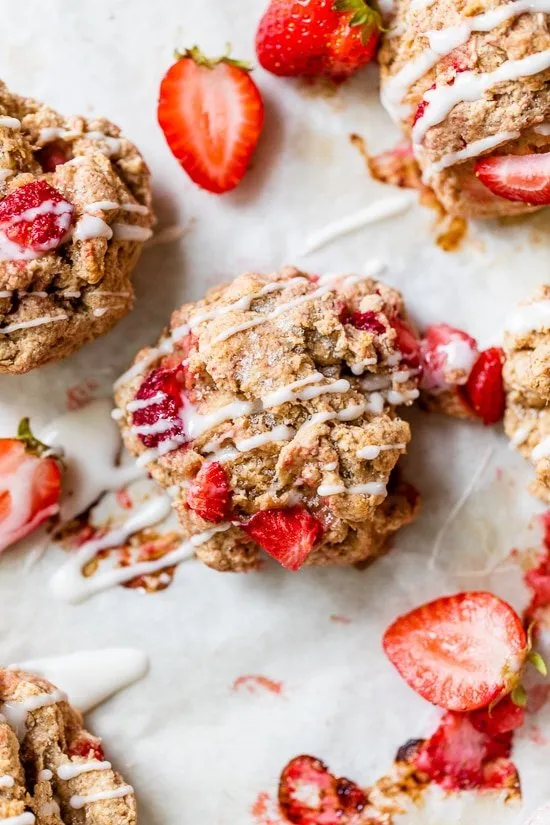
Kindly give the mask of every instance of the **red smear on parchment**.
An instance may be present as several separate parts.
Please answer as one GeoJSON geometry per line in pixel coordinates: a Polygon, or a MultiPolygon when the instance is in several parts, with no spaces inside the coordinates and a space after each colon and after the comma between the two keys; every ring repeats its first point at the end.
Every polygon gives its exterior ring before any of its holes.
{"type": "Polygon", "coordinates": [[[262,675],[242,675],[235,679],[232,685],[232,690],[237,691],[242,688],[253,694],[257,693],[258,689],[267,691],[274,694],[281,695],[283,690],[283,682],[274,680],[262,675]]]}

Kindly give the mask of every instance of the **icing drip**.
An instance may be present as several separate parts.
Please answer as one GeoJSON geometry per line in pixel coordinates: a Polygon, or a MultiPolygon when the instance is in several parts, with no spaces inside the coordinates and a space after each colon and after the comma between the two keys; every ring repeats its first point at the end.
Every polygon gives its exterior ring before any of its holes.
{"type": "Polygon", "coordinates": [[[6,817],[0,818],[0,822],[4,825],[33,825],[35,822],[35,816],[30,812],[26,812],[16,816],[10,817],[6,817]]]}
{"type": "Polygon", "coordinates": [[[507,323],[507,329],[510,333],[518,335],[525,335],[531,332],[541,332],[550,329],[550,300],[544,300],[521,307],[511,316],[507,323]]]}
{"type": "Polygon", "coordinates": [[[115,789],[107,791],[102,791],[86,796],[73,795],[69,801],[70,804],[73,809],[78,810],[93,802],[109,799],[121,798],[122,797],[133,793],[133,787],[129,785],[123,785],[115,789]]]}
{"type": "Polygon", "coordinates": [[[35,327],[60,321],[67,320],[68,316],[63,313],[53,316],[54,315],[43,316],[27,321],[10,324],[0,329],[0,334],[8,334],[23,329],[35,327]]]}
{"type": "Polygon", "coordinates": [[[113,236],[113,231],[109,225],[102,219],[96,216],[90,215],[85,215],[78,220],[73,235],[73,239],[79,241],[84,241],[96,238],[103,238],[109,241],[113,236]]]}
{"type": "Polygon", "coordinates": [[[106,761],[91,760],[83,763],[79,762],[69,762],[62,765],[57,769],[57,776],[64,781],[68,781],[81,775],[88,772],[110,770],[112,766],[110,762],[106,761]]]}
{"type": "Polygon", "coordinates": [[[51,770],[47,769],[42,769],[44,770],[39,771],[37,775],[37,779],[40,781],[49,781],[53,778],[53,774],[51,770]]]}
{"type": "Polygon", "coordinates": [[[21,127],[21,122],[18,118],[2,115],[4,116],[0,116],[0,126],[5,128],[9,128],[19,130],[21,127]]]}
{"type": "Polygon", "coordinates": [[[41,708],[50,706],[67,700],[66,694],[61,691],[56,689],[50,694],[45,693],[32,696],[20,701],[8,701],[3,703],[0,707],[3,715],[19,740],[23,741],[27,731],[27,720],[28,714],[41,708]]]}
{"type": "Polygon", "coordinates": [[[339,482],[334,484],[330,483],[322,484],[316,489],[319,496],[326,496],[344,493],[349,494],[361,494],[377,496],[386,496],[386,487],[384,483],[378,482],[368,482],[363,484],[359,484],[346,487],[343,483],[339,482]]]}
{"type": "Polygon", "coordinates": [[[531,452],[531,457],[533,461],[537,462],[542,459],[550,457],[550,435],[541,441],[531,452]]]}
{"type": "Polygon", "coordinates": [[[15,779],[11,776],[6,774],[7,775],[0,775],[0,788],[10,788],[14,787],[15,783],[15,779]]]}
{"type": "Polygon", "coordinates": [[[153,234],[152,229],[133,224],[114,223],[112,228],[113,232],[113,236],[115,240],[128,241],[147,241],[153,234]]]}
{"type": "Polygon", "coordinates": [[[397,444],[385,445],[369,445],[358,450],[356,454],[358,458],[368,460],[373,460],[379,457],[379,456],[382,451],[397,450],[406,450],[406,444],[402,443],[397,444]]]}

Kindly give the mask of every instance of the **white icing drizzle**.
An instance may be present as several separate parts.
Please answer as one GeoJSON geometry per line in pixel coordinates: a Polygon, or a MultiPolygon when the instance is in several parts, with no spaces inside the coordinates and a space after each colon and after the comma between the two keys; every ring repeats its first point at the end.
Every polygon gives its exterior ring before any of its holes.
{"type": "Polygon", "coordinates": [[[97,307],[99,308],[94,308],[92,313],[94,317],[103,317],[108,311],[109,313],[109,308],[103,307],[97,307]]]}
{"type": "Polygon", "coordinates": [[[91,213],[98,211],[107,211],[116,209],[120,208],[120,204],[116,201],[106,200],[101,201],[96,201],[89,204],[85,206],[85,211],[91,213]]]}
{"type": "Polygon", "coordinates": [[[408,193],[385,198],[375,202],[353,214],[344,217],[332,222],[307,238],[305,244],[304,255],[318,250],[343,236],[377,222],[402,214],[410,208],[413,202],[412,196],[408,193]]]}
{"type": "Polygon", "coordinates": [[[21,700],[12,700],[4,702],[0,707],[3,715],[19,740],[22,741],[25,737],[27,730],[27,718],[29,713],[67,700],[66,694],[56,688],[52,693],[44,693],[31,696],[21,700]]]}
{"type": "Polygon", "coordinates": [[[446,370],[453,370],[465,372],[464,381],[466,381],[478,356],[477,349],[468,342],[460,338],[456,338],[448,343],[439,345],[436,349],[445,356],[446,370]]]}
{"type": "Polygon", "coordinates": [[[531,431],[532,426],[531,422],[526,422],[526,423],[518,427],[514,433],[510,440],[510,446],[514,447],[518,447],[525,443],[529,436],[531,431]]]}
{"type": "Polygon", "coordinates": [[[326,496],[344,493],[354,495],[365,494],[363,495],[386,496],[386,485],[381,482],[369,482],[362,484],[358,484],[346,487],[343,483],[340,482],[336,483],[325,483],[320,485],[317,489],[318,496],[326,496]]]}
{"type": "Polygon", "coordinates": [[[84,241],[96,238],[103,238],[109,241],[113,236],[113,229],[102,219],[96,216],[86,214],[81,217],[77,223],[72,236],[74,240],[80,241],[84,241]]]}
{"type": "Polygon", "coordinates": [[[542,459],[550,457],[550,436],[546,436],[531,452],[531,457],[533,461],[537,462],[542,459]]]}
{"type": "Polygon", "coordinates": [[[81,775],[88,772],[110,770],[112,766],[109,761],[91,760],[87,762],[68,762],[61,765],[57,770],[57,776],[64,781],[68,781],[81,775]]]}
{"type": "MultiPolygon", "coordinates": [[[[132,412],[143,409],[161,402],[166,398],[166,394],[163,392],[158,392],[147,399],[135,399],[127,404],[126,409],[128,412],[132,412]]],[[[114,410],[111,414],[113,418],[119,418],[123,417],[123,412],[120,410],[114,410]]]]}
{"type": "Polygon", "coordinates": [[[457,47],[465,44],[473,32],[489,32],[506,20],[527,12],[543,12],[550,13],[550,0],[514,0],[514,1],[469,18],[461,23],[438,30],[427,31],[425,34],[431,46],[413,60],[405,64],[402,69],[386,81],[382,94],[382,101],[389,114],[396,120],[408,117],[412,110],[411,105],[401,105],[410,87],[437,64],[441,58],[448,55],[457,47]]]}
{"type": "Polygon", "coordinates": [[[53,777],[53,773],[51,770],[47,769],[43,769],[38,773],[37,778],[40,781],[50,781],[53,777]]]}
{"type": "Polygon", "coordinates": [[[534,127],[534,132],[541,135],[545,136],[549,136],[550,134],[550,123],[544,123],[534,127]]]}
{"type": "Polygon", "coordinates": [[[102,800],[119,798],[133,793],[133,787],[129,785],[124,785],[112,790],[101,791],[85,796],[74,795],[70,797],[69,803],[73,809],[79,810],[91,803],[102,800]]]}
{"type": "Polygon", "coordinates": [[[35,816],[30,812],[25,812],[19,815],[11,817],[4,817],[0,818],[0,822],[4,825],[33,825],[35,822],[35,816]]]}
{"type": "Polygon", "coordinates": [[[19,130],[21,127],[21,121],[17,118],[4,115],[0,117],[0,127],[9,128],[19,130]]]}
{"type": "Polygon", "coordinates": [[[14,787],[15,783],[14,777],[6,774],[4,775],[0,775],[0,788],[10,788],[14,787]]]}
{"type": "Polygon", "coordinates": [[[451,85],[440,86],[426,92],[423,99],[428,103],[422,116],[412,128],[413,147],[421,143],[427,131],[444,120],[455,106],[462,102],[473,102],[481,99],[484,93],[500,83],[534,75],[550,68],[550,49],[516,60],[507,60],[492,72],[477,73],[472,71],[462,72],[456,75],[455,82],[451,85]]]}
{"type": "Polygon", "coordinates": [[[114,223],[112,228],[113,230],[113,236],[115,240],[128,241],[147,241],[153,234],[152,229],[133,224],[114,223]]]}
{"type": "Polygon", "coordinates": [[[81,296],[81,291],[79,290],[67,290],[62,293],[63,297],[70,298],[77,298],[81,296]]]}
{"type": "Polygon", "coordinates": [[[0,334],[8,334],[23,329],[35,327],[60,321],[67,320],[68,316],[64,313],[56,315],[49,315],[43,316],[30,320],[11,324],[4,327],[0,328],[0,334]]]}
{"type": "Polygon", "coordinates": [[[6,236],[4,232],[0,231],[0,261],[25,261],[34,260],[40,257],[43,253],[28,247],[23,246],[17,243],[12,241],[6,236]]]}
{"type": "Polygon", "coordinates": [[[484,152],[504,143],[519,138],[521,132],[517,131],[503,131],[498,133],[472,142],[460,150],[443,155],[439,160],[425,167],[422,176],[424,182],[428,184],[434,174],[438,173],[444,169],[464,161],[478,156],[484,152]]]}
{"type": "Polygon", "coordinates": [[[105,143],[105,153],[109,156],[119,153],[121,149],[121,139],[109,136],[102,132],[97,130],[95,131],[88,131],[81,136],[93,140],[101,141],[105,143]]]}
{"type": "Polygon", "coordinates": [[[160,418],[152,424],[137,425],[131,426],[131,432],[136,435],[146,435],[161,434],[172,429],[177,422],[175,419],[166,419],[160,418]]]}
{"type": "Polygon", "coordinates": [[[10,168],[6,167],[0,167],[0,182],[3,182],[16,173],[15,172],[15,171],[10,168]]]}
{"type": "Polygon", "coordinates": [[[506,326],[507,329],[510,333],[518,335],[525,335],[531,332],[544,331],[550,329],[550,300],[544,300],[519,307],[509,319],[506,326]]]}
{"type": "Polygon", "coordinates": [[[368,460],[373,460],[379,457],[379,456],[382,451],[397,450],[406,450],[406,444],[402,443],[397,444],[381,445],[369,445],[358,450],[356,454],[358,458],[368,460]]]}

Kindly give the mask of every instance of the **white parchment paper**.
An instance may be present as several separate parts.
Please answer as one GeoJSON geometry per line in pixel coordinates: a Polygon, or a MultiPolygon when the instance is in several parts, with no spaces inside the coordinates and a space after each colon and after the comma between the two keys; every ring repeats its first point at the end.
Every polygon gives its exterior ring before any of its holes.
{"type": "MultiPolygon", "coordinates": [[[[75,607],[55,601],[46,586],[62,555],[54,550],[28,571],[25,567],[33,540],[0,558],[0,661],[6,662],[116,644],[140,647],[151,657],[151,674],[95,711],[89,724],[107,740],[107,750],[138,790],[142,824],[260,825],[249,809],[261,791],[274,797],[281,768],[295,755],[308,752],[325,760],[333,771],[365,786],[387,771],[397,749],[406,739],[431,733],[438,715],[402,683],[381,652],[380,635],[397,613],[443,593],[468,588],[489,588],[522,606],[526,599],[518,568],[505,560],[511,548],[536,546],[539,539],[532,517],[542,509],[525,491],[532,470],[510,450],[501,432],[412,412],[408,414],[415,430],[407,465],[409,478],[423,493],[424,509],[418,522],[398,535],[391,553],[367,570],[306,570],[294,576],[269,563],[263,572],[240,576],[218,574],[194,562],[183,564],[169,590],[152,596],[117,587],[75,607]],[[233,681],[243,674],[261,674],[283,683],[282,693],[232,691],[233,681]],[[466,501],[444,530],[450,512],[463,495],[466,501]],[[346,624],[331,620],[334,614],[351,620],[346,624]]],[[[21,378],[0,378],[0,434],[11,434],[21,414],[29,414],[37,428],[65,409],[67,390],[90,376],[106,391],[140,346],[154,340],[174,307],[248,268],[269,270],[290,262],[318,271],[361,271],[372,256],[388,260],[388,281],[402,290],[419,325],[441,320],[468,329],[485,346],[499,341],[504,320],[516,302],[549,276],[548,214],[521,221],[473,226],[459,252],[444,254],[434,244],[433,213],[416,206],[400,217],[371,226],[304,257],[306,238],[336,219],[354,213],[392,191],[369,180],[361,157],[348,141],[349,132],[361,133],[374,151],[390,147],[399,135],[377,102],[377,73],[373,66],[330,95],[255,71],[266,103],[265,131],[250,175],[234,194],[216,198],[193,187],[172,157],[156,124],[155,105],[160,78],[172,60],[172,49],[197,43],[208,53],[221,53],[229,40],[239,58],[253,58],[253,35],[264,0],[227,0],[217,4],[174,0],[28,0],[6,4],[0,39],[0,75],[14,90],[40,98],[66,113],[107,114],[139,144],[152,168],[159,228],[186,226],[182,239],[145,250],[136,273],[137,307],[113,332],[66,361],[21,378]]],[[[467,794],[445,799],[436,789],[425,808],[400,818],[403,823],[516,823],[550,794],[550,744],[535,744],[526,732],[517,738],[514,755],[523,781],[524,809],[508,810],[496,797],[467,794]]],[[[550,737],[550,709],[537,718],[542,741],[550,737]]]]}

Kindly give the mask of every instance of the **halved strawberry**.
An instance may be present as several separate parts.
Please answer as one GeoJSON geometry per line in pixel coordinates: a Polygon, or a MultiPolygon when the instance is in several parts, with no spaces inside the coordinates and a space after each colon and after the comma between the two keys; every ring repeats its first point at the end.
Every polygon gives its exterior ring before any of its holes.
{"type": "Polygon", "coordinates": [[[519,683],[521,671],[528,654],[528,641],[520,618],[510,605],[489,592],[470,592],[441,598],[421,606],[395,620],[385,632],[383,640],[384,650],[405,681],[418,693],[432,703],[448,710],[467,711],[486,706],[514,689],[519,683]]]}
{"type": "Polygon", "coordinates": [[[518,201],[535,205],[550,205],[550,152],[541,154],[507,155],[484,157],[478,159],[475,166],[475,173],[478,178],[493,194],[512,201],[518,201]]]}
{"type": "Polygon", "coordinates": [[[54,249],[66,239],[73,219],[74,206],[66,200],[61,193],[48,184],[45,180],[35,180],[16,189],[0,201],[0,229],[10,241],[39,252],[44,252],[54,249]]]}
{"type": "Polygon", "coordinates": [[[52,456],[42,458],[41,456],[48,448],[33,437],[28,426],[28,419],[24,419],[19,426],[17,438],[0,439],[0,552],[29,534],[46,520],[58,512],[61,489],[61,473],[58,461],[52,456]]]}
{"type": "Polygon", "coordinates": [[[279,806],[286,819],[296,825],[343,825],[349,822],[358,822],[357,817],[367,804],[366,794],[354,783],[348,779],[335,777],[321,760],[308,755],[302,755],[296,757],[288,763],[281,774],[279,785],[279,806]]]}
{"type": "Polygon", "coordinates": [[[163,441],[184,435],[184,429],[183,422],[179,414],[185,402],[185,369],[178,363],[172,368],[158,368],[151,371],[140,386],[135,397],[135,401],[142,402],[147,405],[134,410],[132,414],[133,425],[145,431],[137,433],[139,438],[145,446],[149,448],[158,446],[163,441]],[[159,422],[166,422],[165,427],[159,422]]]}
{"type": "Polygon", "coordinates": [[[158,105],[158,120],[171,150],[191,179],[204,189],[217,194],[232,190],[241,180],[248,166],[260,135],[263,123],[264,109],[260,93],[250,76],[248,66],[227,56],[216,59],[206,59],[196,46],[181,54],[165,75],[161,83],[158,105]]]}
{"type": "Polygon", "coordinates": [[[231,491],[226,471],[220,463],[213,462],[203,466],[198,473],[187,493],[187,506],[202,518],[210,522],[217,523],[224,521],[231,513],[231,491]]]}
{"type": "Polygon", "coordinates": [[[466,383],[478,354],[477,341],[461,330],[452,327],[446,324],[435,324],[428,327],[421,341],[421,354],[423,369],[422,388],[426,390],[445,389],[454,384],[462,384],[466,383]]]}
{"type": "Polygon", "coordinates": [[[284,509],[276,509],[260,511],[256,513],[244,523],[239,526],[268,553],[287,569],[295,571],[301,567],[322,535],[322,526],[303,506],[298,505],[284,509]]]}
{"type": "Polygon", "coordinates": [[[505,393],[502,373],[504,360],[504,351],[500,348],[495,347],[482,351],[479,355],[472,368],[466,385],[459,390],[475,414],[487,425],[495,424],[503,418],[505,407],[505,393]]]}

